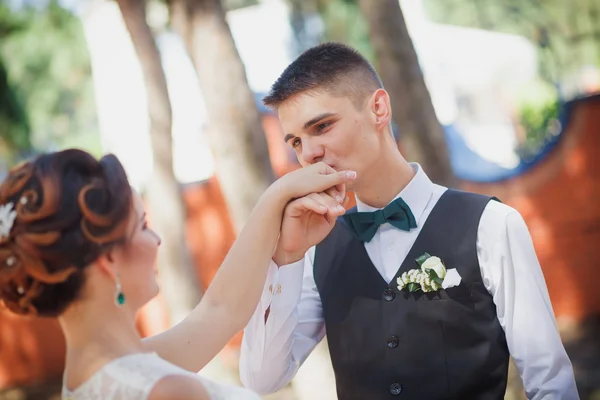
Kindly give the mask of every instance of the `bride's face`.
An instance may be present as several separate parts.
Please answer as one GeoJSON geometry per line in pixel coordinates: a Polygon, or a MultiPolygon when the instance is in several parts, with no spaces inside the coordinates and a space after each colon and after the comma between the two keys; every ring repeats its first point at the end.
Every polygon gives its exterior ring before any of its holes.
{"type": "Polygon", "coordinates": [[[160,238],[153,230],[149,228],[143,203],[140,195],[133,191],[133,209],[130,215],[128,240],[123,246],[119,246],[113,253],[113,257],[118,269],[120,279],[127,304],[134,309],[140,308],[158,294],[159,289],[157,281],[156,268],[156,263],[158,248],[161,242],[160,238]]]}

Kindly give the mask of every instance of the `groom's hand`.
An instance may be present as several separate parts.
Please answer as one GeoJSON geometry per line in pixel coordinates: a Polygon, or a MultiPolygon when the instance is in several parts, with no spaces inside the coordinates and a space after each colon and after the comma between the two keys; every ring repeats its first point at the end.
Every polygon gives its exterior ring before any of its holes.
{"type": "Polygon", "coordinates": [[[345,186],[337,189],[331,189],[324,193],[313,193],[290,202],[285,208],[280,235],[273,260],[278,266],[286,265],[302,259],[309,248],[319,243],[330,233],[334,226],[337,218],[345,213],[345,207],[349,199],[345,196],[345,186]],[[342,193],[342,202],[337,201],[334,197],[338,197],[342,193]]]}

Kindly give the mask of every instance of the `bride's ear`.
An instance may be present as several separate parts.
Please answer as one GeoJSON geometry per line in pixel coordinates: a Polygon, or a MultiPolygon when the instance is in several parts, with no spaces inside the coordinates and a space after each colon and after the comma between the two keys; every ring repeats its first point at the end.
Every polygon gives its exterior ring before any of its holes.
{"type": "Polygon", "coordinates": [[[112,250],[109,251],[101,255],[95,262],[101,272],[105,274],[115,281],[116,277],[116,268],[115,264],[112,250]]]}

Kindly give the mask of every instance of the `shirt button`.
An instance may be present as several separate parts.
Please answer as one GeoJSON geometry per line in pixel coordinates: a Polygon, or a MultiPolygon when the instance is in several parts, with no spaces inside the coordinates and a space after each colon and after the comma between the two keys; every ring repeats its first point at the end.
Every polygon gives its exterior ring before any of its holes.
{"type": "Polygon", "coordinates": [[[392,251],[394,250],[394,246],[392,245],[388,245],[387,250],[391,252],[392,251]]]}
{"type": "Polygon", "coordinates": [[[385,289],[383,293],[383,298],[387,301],[391,301],[395,298],[395,294],[392,290],[388,288],[389,289],[385,289]]]}
{"type": "Polygon", "coordinates": [[[275,293],[278,294],[282,293],[281,292],[281,285],[279,284],[277,284],[275,289],[275,293]]]}
{"type": "Polygon", "coordinates": [[[399,343],[399,338],[394,335],[393,335],[387,339],[386,342],[388,347],[391,348],[395,348],[397,347],[399,343]]]}
{"type": "Polygon", "coordinates": [[[395,396],[401,394],[402,390],[402,386],[398,383],[394,383],[390,385],[390,393],[395,396]]]}

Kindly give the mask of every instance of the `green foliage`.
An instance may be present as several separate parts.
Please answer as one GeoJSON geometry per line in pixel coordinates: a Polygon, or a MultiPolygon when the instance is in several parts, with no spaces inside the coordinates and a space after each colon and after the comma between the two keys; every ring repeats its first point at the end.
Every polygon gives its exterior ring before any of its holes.
{"type": "Polygon", "coordinates": [[[583,65],[600,65],[600,1],[578,0],[567,1],[555,0],[423,0],[427,13],[434,21],[520,35],[537,45],[540,62],[540,73],[547,82],[558,83],[578,73],[583,65]]]}
{"type": "Polygon", "coordinates": [[[526,159],[538,153],[540,148],[544,145],[547,140],[560,133],[561,127],[558,120],[559,114],[559,102],[557,100],[539,104],[525,104],[520,108],[519,123],[526,133],[526,137],[525,142],[521,144],[519,151],[522,158],[526,159]]]}
{"type": "Polygon", "coordinates": [[[226,10],[233,10],[250,6],[258,5],[259,4],[259,0],[222,0],[223,6],[226,10]]]}
{"type": "Polygon", "coordinates": [[[9,83],[6,69],[0,56],[0,146],[7,152],[20,152],[29,150],[31,146],[29,135],[29,122],[21,102],[17,97],[15,90],[9,83]]]}
{"type": "Polygon", "coordinates": [[[436,22],[458,25],[514,34],[525,37],[538,47],[539,72],[543,82],[532,82],[520,92],[517,119],[525,133],[524,140],[519,146],[518,151],[521,157],[526,160],[537,154],[547,141],[562,130],[558,119],[560,99],[578,95],[573,89],[569,89],[585,65],[600,66],[600,1],[579,0],[565,1],[557,0],[423,0],[428,16],[436,22]]]}
{"type": "Polygon", "coordinates": [[[324,37],[325,41],[333,41],[347,44],[355,48],[368,59],[371,63],[376,64],[374,53],[369,36],[369,27],[361,12],[358,4],[356,0],[320,0],[317,5],[318,10],[323,20],[325,28],[324,37]]]}
{"type": "Polygon", "coordinates": [[[0,56],[4,59],[8,85],[14,89],[14,97],[21,101],[29,121],[31,141],[36,150],[43,151],[51,148],[71,146],[75,143],[85,144],[87,150],[98,151],[99,145],[90,61],[82,26],[78,19],[68,11],[59,6],[57,0],[51,0],[45,7],[39,8],[28,6],[17,9],[10,9],[5,3],[0,3],[0,56]]]}

